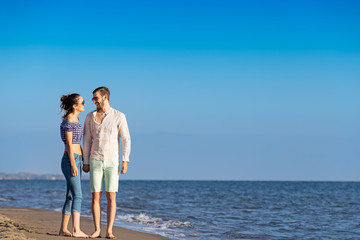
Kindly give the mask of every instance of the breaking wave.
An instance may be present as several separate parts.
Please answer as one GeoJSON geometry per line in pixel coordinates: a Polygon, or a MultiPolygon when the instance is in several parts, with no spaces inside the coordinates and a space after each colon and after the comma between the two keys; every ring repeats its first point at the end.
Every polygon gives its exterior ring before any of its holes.
{"type": "Polygon", "coordinates": [[[13,198],[6,198],[0,197],[0,201],[3,202],[13,201],[15,199],[13,198]]]}
{"type": "Polygon", "coordinates": [[[190,227],[194,225],[190,222],[186,221],[185,222],[174,220],[166,220],[149,216],[144,213],[141,213],[137,215],[132,214],[120,215],[116,217],[116,220],[119,221],[133,223],[139,224],[143,225],[160,229],[167,229],[183,227],[190,227]]]}

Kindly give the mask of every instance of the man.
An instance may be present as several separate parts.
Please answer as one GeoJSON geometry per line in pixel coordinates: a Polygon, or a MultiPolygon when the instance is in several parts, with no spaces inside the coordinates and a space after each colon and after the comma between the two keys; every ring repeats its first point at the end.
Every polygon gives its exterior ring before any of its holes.
{"type": "Polygon", "coordinates": [[[107,200],[107,221],[106,238],[115,238],[112,232],[116,209],[116,192],[118,192],[119,168],[119,142],[121,138],[122,148],[123,152],[121,168],[121,174],[125,174],[127,170],[131,146],[130,136],[126,119],[124,114],[110,107],[109,101],[110,95],[109,89],[105,87],[99,87],[93,91],[93,102],[96,106],[96,110],[89,113],[86,117],[84,128],[83,155],[84,163],[83,170],[90,173],[90,189],[92,193],[92,208],[95,232],[90,236],[94,238],[99,237],[101,232],[100,225],[101,214],[100,205],[103,181],[105,182],[105,188],[107,200]]]}

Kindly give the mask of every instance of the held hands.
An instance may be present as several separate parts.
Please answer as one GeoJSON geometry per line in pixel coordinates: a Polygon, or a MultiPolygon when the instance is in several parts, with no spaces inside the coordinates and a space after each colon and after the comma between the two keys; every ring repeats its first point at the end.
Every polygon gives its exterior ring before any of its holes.
{"type": "Polygon", "coordinates": [[[89,164],[83,164],[83,171],[87,173],[88,173],[90,169],[89,164]]]}
{"type": "Polygon", "coordinates": [[[78,169],[76,165],[75,165],[71,167],[71,172],[72,176],[77,176],[78,174],[78,169]]]}
{"type": "Polygon", "coordinates": [[[121,174],[125,174],[127,171],[128,162],[122,162],[121,169],[121,174]]]}

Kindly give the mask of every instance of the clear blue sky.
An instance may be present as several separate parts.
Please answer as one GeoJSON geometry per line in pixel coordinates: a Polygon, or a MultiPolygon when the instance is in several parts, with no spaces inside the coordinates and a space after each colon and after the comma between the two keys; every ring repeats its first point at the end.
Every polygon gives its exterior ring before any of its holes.
{"type": "Polygon", "coordinates": [[[360,180],[360,2],[354,1],[183,1],[0,1],[0,71],[2,108],[0,122],[0,164],[0,172],[13,173],[23,171],[42,173],[61,173],[60,162],[64,148],[59,135],[61,116],[59,105],[61,94],[79,92],[86,100],[85,113],[80,114],[80,120],[84,121],[86,114],[96,108],[91,101],[93,88],[105,85],[111,89],[111,106],[126,114],[133,142],[128,174],[120,179],[202,179],[227,180],[360,180]]]}

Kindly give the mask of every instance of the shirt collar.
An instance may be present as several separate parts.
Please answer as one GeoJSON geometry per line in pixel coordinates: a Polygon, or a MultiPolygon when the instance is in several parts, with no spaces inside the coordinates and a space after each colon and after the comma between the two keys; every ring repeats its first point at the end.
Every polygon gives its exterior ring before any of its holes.
{"type": "MultiPolygon", "coordinates": [[[[106,116],[108,115],[109,115],[109,114],[112,110],[112,108],[111,108],[106,112],[102,114],[106,116]]],[[[96,110],[94,111],[93,112],[93,116],[95,116],[97,112],[96,110]]]]}
{"type": "Polygon", "coordinates": [[[111,106],[108,111],[102,114],[107,115],[108,115],[112,109],[111,106]]]}

